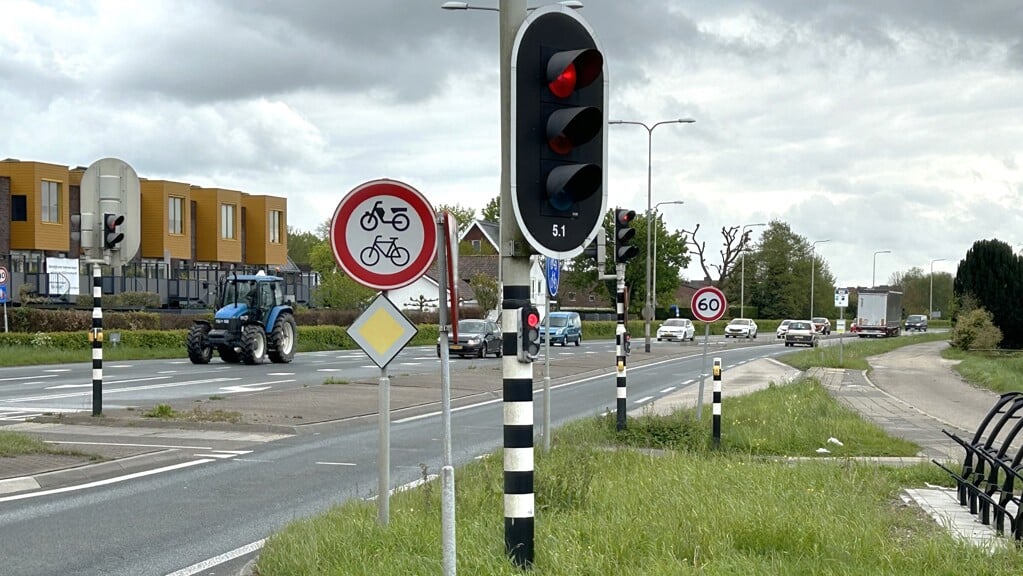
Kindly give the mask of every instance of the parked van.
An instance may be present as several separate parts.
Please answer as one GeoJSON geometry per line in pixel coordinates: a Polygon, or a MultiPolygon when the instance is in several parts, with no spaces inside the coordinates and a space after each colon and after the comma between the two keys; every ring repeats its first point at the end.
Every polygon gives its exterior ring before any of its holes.
{"type": "MultiPolygon", "coordinates": [[[[549,315],[549,338],[552,345],[560,343],[563,346],[567,346],[568,342],[573,342],[576,346],[580,345],[582,337],[582,331],[581,318],[577,312],[551,312],[549,315]]],[[[543,329],[541,332],[541,342],[543,342],[546,336],[543,329]]],[[[548,319],[545,319],[542,325],[547,327],[548,319]]]]}

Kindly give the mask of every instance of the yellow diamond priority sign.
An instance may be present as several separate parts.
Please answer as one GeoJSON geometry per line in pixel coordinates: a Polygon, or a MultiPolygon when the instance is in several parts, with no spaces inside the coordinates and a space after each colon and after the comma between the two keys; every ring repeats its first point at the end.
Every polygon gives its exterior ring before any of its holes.
{"type": "Polygon", "coordinates": [[[416,326],[381,293],[347,330],[348,334],[380,368],[384,368],[418,332],[416,326]]]}

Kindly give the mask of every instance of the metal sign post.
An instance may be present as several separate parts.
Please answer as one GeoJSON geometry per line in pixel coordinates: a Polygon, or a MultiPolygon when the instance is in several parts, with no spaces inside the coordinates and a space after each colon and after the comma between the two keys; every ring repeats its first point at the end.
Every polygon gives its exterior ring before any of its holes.
{"type": "Polygon", "coordinates": [[[4,332],[8,333],[8,318],[7,313],[8,291],[8,287],[7,283],[9,278],[8,270],[4,267],[0,267],[0,301],[3,305],[4,325],[4,332]]]}
{"type": "Polygon", "coordinates": [[[549,451],[551,447],[551,419],[550,378],[550,313],[551,297],[557,296],[560,280],[560,260],[552,258],[546,258],[546,274],[548,289],[545,295],[545,316],[544,323],[545,345],[544,395],[543,414],[544,420],[542,434],[544,450],[549,451]]]}
{"type": "Polygon", "coordinates": [[[705,331],[704,344],[701,362],[701,369],[696,410],[697,420],[702,419],[702,407],[704,399],[707,354],[708,348],[710,323],[714,322],[721,318],[727,309],[727,299],[721,290],[712,286],[707,286],[695,291],[691,301],[691,311],[695,318],[705,323],[705,331]]]}
{"type": "Polygon", "coordinates": [[[835,293],[835,305],[840,308],[839,334],[840,340],[840,367],[844,367],[844,336],[845,326],[844,311],[846,306],[848,306],[848,290],[845,288],[836,288],[835,293]]]}

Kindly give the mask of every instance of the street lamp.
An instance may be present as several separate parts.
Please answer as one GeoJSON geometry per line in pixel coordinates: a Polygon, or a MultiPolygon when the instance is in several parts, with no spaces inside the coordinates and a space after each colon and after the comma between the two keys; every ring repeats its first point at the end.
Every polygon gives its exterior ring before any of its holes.
{"type": "MultiPolygon", "coordinates": [[[[500,9],[492,7],[472,6],[467,2],[453,1],[449,1],[442,4],[441,8],[448,10],[475,10],[500,11],[500,9]]],[[[583,2],[576,0],[564,0],[564,1],[558,3],[569,8],[578,9],[583,7],[583,2]]],[[[536,8],[527,8],[527,10],[533,10],[536,8]]]]}
{"type": "Polygon", "coordinates": [[[872,282],[871,286],[872,288],[876,286],[876,256],[879,254],[890,254],[892,250],[882,250],[874,252],[873,259],[872,278],[872,282]]]}
{"type": "MultiPolygon", "coordinates": [[[[653,250],[653,257],[654,261],[653,270],[653,307],[655,311],[657,306],[656,281],[656,272],[657,268],[656,264],[657,250],[657,234],[654,235],[653,250]]],[[[654,212],[657,213],[657,209],[660,205],[673,204],[682,205],[685,201],[678,200],[674,201],[665,201],[654,204],[654,212]]],[[[658,219],[659,221],[659,214],[658,219]]]]}
{"type": "Polygon", "coordinates": [[[746,248],[742,241],[745,236],[745,232],[746,228],[766,226],[766,223],[755,223],[753,224],[749,224],[743,225],[740,236],[740,245],[742,246],[741,263],[741,281],[740,304],[740,317],[744,318],[744,264],[746,248]]]}
{"type": "Polygon", "coordinates": [[[811,280],[810,303],[810,318],[813,319],[814,295],[815,267],[815,248],[816,244],[829,242],[831,239],[825,239],[812,242],[811,245],[811,280]]]}
{"type": "Polygon", "coordinates": [[[929,300],[928,315],[928,319],[933,319],[933,263],[940,261],[945,261],[945,258],[940,258],[938,259],[932,259],[930,262],[930,289],[929,300]]]}
{"type": "Polygon", "coordinates": [[[650,221],[652,213],[651,180],[652,168],[651,164],[652,154],[652,134],[654,129],[663,124],[680,123],[694,123],[696,119],[688,118],[682,118],[657,122],[649,126],[643,122],[616,120],[607,122],[609,125],[618,124],[628,124],[641,126],[648,131],[648,164],[647,215],[646,288],[645,321],[644,325],[645,337],[645,352],[649,353],[651,349],[651,317],[653,313],[651,294],[651,238],[652,240],[650,221]]]}

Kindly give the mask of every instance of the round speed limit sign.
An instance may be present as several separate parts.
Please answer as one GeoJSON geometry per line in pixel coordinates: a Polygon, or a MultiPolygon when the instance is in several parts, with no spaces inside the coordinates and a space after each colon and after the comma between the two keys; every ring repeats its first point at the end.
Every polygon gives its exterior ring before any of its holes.
{"type": "Polygon", "coordinates": [[[712,286],[709,286],[698,289],[694,294],[691,302],[691,308],[693,316],[698,320],[709,323],[718,320],[724,315],[727,308],[727,301],[723,292],[717,288],[712,286]]]}

